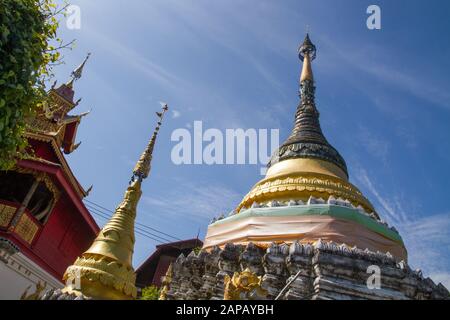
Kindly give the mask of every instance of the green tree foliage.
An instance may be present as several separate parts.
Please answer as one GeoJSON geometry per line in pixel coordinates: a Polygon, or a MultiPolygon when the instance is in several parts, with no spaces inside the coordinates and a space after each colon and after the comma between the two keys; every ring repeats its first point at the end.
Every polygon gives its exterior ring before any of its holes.
{"type": "Polygon", "coordinates": [[[45,93],[45,82],[51,75],[51,69],[60,59],[60,47],[53,46],[49,43],[61,44],[61,40],[57,38],[58,21],[57,17],[62,11],[58,9],[52,0],[0,0],[0,169],[8,169],[12,167],[19,156],[23,154],[26,147],[26,140],[23,136],[25,125],[25,118],[32,115],[42,100],[45,93]]]}
{"type": "Polygon", "coordinates": [[[150,286],[142,289],[142,297],[139,299],[144,300],[158,300],[160,295],[160,289],[157,287],[153,285],[150,286]]]}

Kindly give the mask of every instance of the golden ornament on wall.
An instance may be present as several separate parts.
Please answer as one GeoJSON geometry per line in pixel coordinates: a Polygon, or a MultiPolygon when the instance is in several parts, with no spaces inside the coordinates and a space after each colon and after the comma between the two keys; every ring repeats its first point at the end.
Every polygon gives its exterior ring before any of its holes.
{"type": "Polygon", "coordinates": [[[261,288],[262,277],[258,276],[247,268],[243,271],[239,273],[235,272],[231,278],[228,274],[224,278],[224,284],[225,288],[224,293],[224,300],[257,300],[264,299],[267,295],[267,291],[261,288]]]}

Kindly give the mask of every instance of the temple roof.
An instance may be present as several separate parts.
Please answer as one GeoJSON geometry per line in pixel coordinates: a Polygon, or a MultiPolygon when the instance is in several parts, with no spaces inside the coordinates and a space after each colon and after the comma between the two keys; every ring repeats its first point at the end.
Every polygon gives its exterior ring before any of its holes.
{"type": "Polygon", "coordinates": [[[303,43],[298,50],[299,57],[303,62],[302,72],[300,78],[300,101],[295,116],[294,127],[289,137],[279,148],[273,156],[268,165],[269,168],[274,164],[286,159],[305,158],[309,158],[323,160],[332,163],[340,168],[348,178],[347,167],[345,161],[339,153],[326,139],[321,129],[319,119],[319,112],[316,107],[315,102],[315,89],[311,62],[316,58],[316,48],[307,34],[303,43]]]}
{"type": "Polygon", "coordinates": [[[68,114],[80,103],[81,98],[74,102],[75,91],[74,93],[73,83],[81,77],[84,66],[90,55],[89,53],[82,63],[72,72],[70,80],[66,83],[56,86],[56,81],[48,92],[47,97],[43,102],[39,110],[37,110],[36,115],[27,119],[27,126],[28,131],[38,134],[53,137],[59,147],[68,155],[79,147],[80,142],[76,143],[75,140],[78,126],[82,118],[90,112],[86,112],[75,115],[68,114]]]}

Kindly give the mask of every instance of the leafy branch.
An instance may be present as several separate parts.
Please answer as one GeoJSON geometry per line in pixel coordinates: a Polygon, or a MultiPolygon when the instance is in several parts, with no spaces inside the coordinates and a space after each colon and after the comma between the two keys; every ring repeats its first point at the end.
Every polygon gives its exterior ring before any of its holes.
{"type": "Polygon", "coordinates": [[[68,5],[58,6],[51,0],[0,0],[0,169],[5,170],[13,167],[17,159],[23,156],[27,145],[27,141],[24,136],[26,118],[32,116],[45,98],[45,82],[53,76],[52,67],[62,63],[61,50],[73,47],[73,41],[66,44],[57,36],[57,32],[59,24],[58,18],[64,16],[68,5]],[[56,41],[56,45],[50,44],[56,41]]]}

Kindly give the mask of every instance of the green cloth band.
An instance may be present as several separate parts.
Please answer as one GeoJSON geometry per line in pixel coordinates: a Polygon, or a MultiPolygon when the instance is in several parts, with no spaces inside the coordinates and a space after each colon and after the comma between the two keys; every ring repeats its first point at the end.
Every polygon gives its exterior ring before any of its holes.
{"type": "Polygon", "coordinates": [[[335,218],[349,220],[357,223],[369,229],[403,245],[403,241],[400,235],[372,218],[365,215],[352,208],[326,204],[314,204],[310,205],[292,206],[278,207],[252,208],[246,209],[234,215],[215,222],[211,225],[226,223],[252,217],[266,217],[289,216],[327,215],[335,218]]]}

